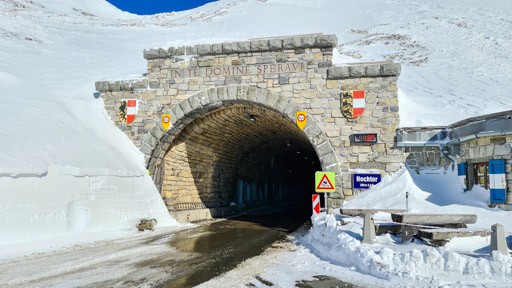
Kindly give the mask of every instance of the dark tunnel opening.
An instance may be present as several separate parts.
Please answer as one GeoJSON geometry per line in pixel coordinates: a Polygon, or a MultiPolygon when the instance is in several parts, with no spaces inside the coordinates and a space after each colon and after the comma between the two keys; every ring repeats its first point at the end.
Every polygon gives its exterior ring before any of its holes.
{"type": "Polygon", "coordinates": [[[278,113],[260,106],[243,104],[239,105],[225,106],[195,120],[184,128],[175,138],[162,162],[161,170],[163,174],[161,186],[161,193],[170,211],[184,211],[198,209],[210,209],[212,217],[224,217],[230,214],[250,213],[266,213],[279,211],[278,215],[286,215],[306,220],[312,215],[312,195],[315,191],[314,182],[315,171],[321,171],[321,165],[314,148],[304,133],[297,125],[278,113]]]}

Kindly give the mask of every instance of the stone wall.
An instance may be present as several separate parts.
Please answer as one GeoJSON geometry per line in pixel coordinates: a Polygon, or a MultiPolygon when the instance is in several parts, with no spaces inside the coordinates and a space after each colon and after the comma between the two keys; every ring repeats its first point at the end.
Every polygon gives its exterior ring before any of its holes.
{"type": "MultiPolygon", "coordinates": [[[[441,152],[439,147],[435,146],[419,146],[417,147],[406,147],[405,151],[407,154],[406,163],[409,168],[415,170],[419,174],[420,168],[442,168],[447,169],[453,162],[446,158],[442,156],[441,152]]],[[[444,155],[449,155],[447,148],[445,148],[444,155]]]]}
{"type": "MultiPolygon", "coordinates": [[[[214,143],[202,136],[210,130],[201,128],[211,113],[236,115],[224,109],[235,106],[247,109],[262,109],[280,115],[280,121],[270,121],[268,129],[285,131],[304,146],[310,145],[319,158],[323,170],[336,172],[337,193],[332,194],[334,200],[352,196],[351,170],[358,169],[385,174],[397,171],[405,159],[404,152],[394,148],[395,131],[399,122],[397,88],[397,78],[400,72],[400,65],[391,63],[364,64],[341,67],[332,67],[333,48],[338,44],[334,35],[289,37],[164,49],[152,49],[144,52],[144,57],[149,61],[147,77],[137,81],[97,82],[96,86],[105,102],[105,107],[114,122],[146,156],[146,163],[155,180],[160,174],[165,197],[174,189],[182,194],[191,191],[190,199],[194,199],[195,191],[202,190],[204,194],[214,188],[200,184],[200,180],[216,176],[207,173],[189,183],[187,188],[175,188],[177,179],[189,174],[186,167],[194,157],[205,160],[205,167],[223,161],[233,164],[237,160],[220,154],[215,157],[208,155],[200,156],[208,150],[200,149],[192,156],[193,146],[213,147],[214,143]],[[365,111],[358,119],[348,119],[341,114],[340,92],[351,90],[365,90],[365,111]],[[136,120],[129,124],[122,123],[117,114],[119,102],[125,99],[137,99],[139,104],[136,120]],[[350,141],[350,136],[355,133],[378,133],[378,142],[371,146],[355,146],[350,141]],[[295,130],[295,113],[299,111],[307,111],[307,125],[304,131],[295,130]],[[165,132],[161,126],[161,116],[165,113],[171,113],[172,128],[165,132]],[[199,135],[189,142],[191,131],[199,135]],[[158,170],[165,166],[165,174],[158,170]],[[195,184],[196,190],[188,189],[195,184]]],[[[231,134],[222,138],[220,145],[229,146],[236,142],[231,134]]],[[[251,136],[250,129],[242,129],[238,133],[243,139],[251,136]]],[[[229,121],[231,117],[225,117],[224,121],[229,121]]],[[[284,137],[274,137],[280,141],[284,137]]],[[[278,117],[266,115],[272,119],[278,117]]]]}

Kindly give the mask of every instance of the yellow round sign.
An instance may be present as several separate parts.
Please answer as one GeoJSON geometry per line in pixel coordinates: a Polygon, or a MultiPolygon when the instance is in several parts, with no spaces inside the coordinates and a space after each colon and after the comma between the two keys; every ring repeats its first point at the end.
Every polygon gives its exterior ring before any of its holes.
{"type": "Polygon", "coordinates": [[[162,127],[163,127],[166,132],[170,126],[171,122],[171,115],[169,114],[166,114],[162,115],[162,127]]]}

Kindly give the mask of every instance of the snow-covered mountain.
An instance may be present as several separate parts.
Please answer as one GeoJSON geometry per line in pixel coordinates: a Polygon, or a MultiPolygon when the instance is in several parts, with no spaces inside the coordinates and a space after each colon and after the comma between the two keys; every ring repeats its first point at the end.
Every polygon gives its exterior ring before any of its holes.
{"type": "MultiPolygon", "coordinates": [[[[512,64],[512,4],[507,0],[478,1],[362,0],[222,0],[188,11],[142,16],[122,12],[103,0],[0,0],[0,113],[3,126],[0,133],[0,223],[19,222],[21,228],[0,235],[0,244],[70,233],[126,229],[149,210],[159,217],[165,218],[165,209],[145,170],[141,153],[111,122],[104,110],[102,100],[92,97],[96,80],[134,77],[146,72],[146,62],[142,57],[142,50],[146,48],[232,41],[263,37],[321,32],[338,35],[339,45],[334,59],[338,63],[392,60],[403,64],[399,84],[401,126],[442,125],[473,116],[511,109],[512,64]],[[54,223],[43,231],[34,228],[42,223],[54,223]]],[[[170,218],[161,223],[174,224],[170,218]]]]}

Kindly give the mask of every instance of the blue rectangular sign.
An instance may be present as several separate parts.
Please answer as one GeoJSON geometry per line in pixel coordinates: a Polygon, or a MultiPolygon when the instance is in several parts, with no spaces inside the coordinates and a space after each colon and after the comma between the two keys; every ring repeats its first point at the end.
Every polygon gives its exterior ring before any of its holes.
{"type": "Polygon", "coordinates": [[[380,182],[381,182],[381,175],[379,174],[353,174],[353,188],[356,189],[367,189],[376,184],[380,182]]]}

